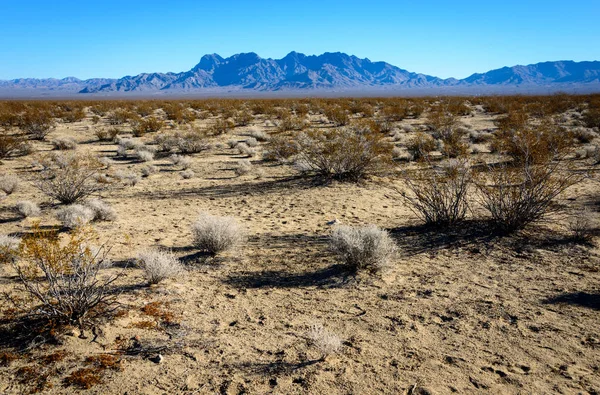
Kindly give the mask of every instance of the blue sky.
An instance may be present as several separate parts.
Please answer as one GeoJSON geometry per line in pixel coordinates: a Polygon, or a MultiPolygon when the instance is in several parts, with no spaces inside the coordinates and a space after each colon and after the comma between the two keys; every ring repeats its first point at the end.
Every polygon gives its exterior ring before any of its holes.
{"type": "Polygon", "coordinates": [[[241,52],[255,52],[263,57],[280,58],[293,50],[308,54],[339,51],[374,60],[383,60],[407,70],[443,77],[463,78],[475,72],[482,72],[507,65],[526,64],[549,60],[600,60],[600,0],[557,1],[553,0],[457,1],[426,0],[416,1],[329,1],[325,0],[285,1],[258,0],[174,1],[91,1],[5,0],[0,5],[0,79],[23,77],[118,77],[146,72],[186,71],[193,67],[204,53],[217,53],[224,57],[241,52]]]}

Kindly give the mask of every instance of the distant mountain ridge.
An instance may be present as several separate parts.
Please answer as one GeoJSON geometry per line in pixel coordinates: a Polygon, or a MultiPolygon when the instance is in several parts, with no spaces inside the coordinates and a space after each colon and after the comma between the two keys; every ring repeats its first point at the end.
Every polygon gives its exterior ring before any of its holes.
{"type": "Polygon", "coordinates": [[[571,61],[544,62],[525,66],[505,67],[483,73],[476,73],[464,79],[444,79],[424,74],[411,72],[381,61],[375,62],[338,52],[319,55],[306,55],[292,51],[282,59],[262,58],[253,52],[238,54],[225,58],[215,54],[204,55],[198,64],[188,71],[177,73],[146,73],[115,79],[97,78],[82,80],[72,77],[61,79],[40,79],[24,78],[0,82],[0,92],[29,92],[49,95],[72,94],[167,93],[189,93],[227,89],[252,92],[321,91],[330,91],[386,89],[395,91],[428,90],[433,92],[437,90],[458,91],[467,89],[477,93],[484,93],[491,89],[499,90],[526,87],[530,89],[542,88],[551,90],[571,87],[588,91],[600,91],[600,61],[575,62],[571,61]]]}

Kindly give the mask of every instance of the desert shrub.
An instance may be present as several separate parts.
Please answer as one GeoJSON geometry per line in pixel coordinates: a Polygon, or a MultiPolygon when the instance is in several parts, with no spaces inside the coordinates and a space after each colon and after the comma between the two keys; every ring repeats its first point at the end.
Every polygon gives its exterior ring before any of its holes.
{"type": "Polygon", "coordinates": [[[252,170],[252,163],[248,160],[241,160],[237,162],[235,166],[234,171],[237,176],[241,176],[250,173],[252,170]]]}
{"type": "Polygon", "coordinates": [[[182,171],[180,174],[183,179],[190,179],[194,177],[195,175],[194,171],[190,169],[189,169],[182,171]]]}
{"type": "Polygon", "coordinates": [[[309,125],[305,118],[290,115],[286,115],[276,122],[278,132],[294,131],[298,131],[306,129],[309,125]]]}
{"type": "Polygon", "coordinates": [[[93,220],[112,221],[116,219],[116,213],[113,207],[112,207],[107,203],[99,199],[92,199],[85,202],[86,207],[92,210],[93,214],[93,220]]]}
{"type": "Polygon", "coordinates": [[[345,126],[350,122],[350,118],[348,114],[344,108],[337,106],[331,106],[325,108],[323,113],[327,118],[330,122],[334,124],[334,126],[345,126]]]}
{"type": "Polygon", "coordinates": [[[263,131],[255,127],[253,127],[248,131],[249,136],[253,137],[254,138],[258,141],[265,142],[270,140],[270,135],[263,131]]]}
{"type": "Polygon", "coordinates": [[[88,231],[81,229],[72,233],[66,243],[62,243],[58,231],[50,231],[34,228],[33,233],[25,237],[20,244],[18,261],[14,266],[20,281],[26,291],[39,304],[28,314],[52,321],[55,325],[67,324],[76,325],[82,328],[93,321],[105,317],[116,308],[116,296],[110,285],[117,279],[118,275],[101,276],[100,270],[106,266],[107,259],[105,248],[93,249],[88,245],[94,236],[88,231]]]}
{"type": "Polygon", "coordinates": [[[59,150],[72,150],[76,149],[77,145],[77,143],[74,139],[69,137],[64,137],[66,138],[59,138],[52,141],[52,143],[54,147],[54,149],[59,150]]]}
{"type": "Polygon", "coordinates": [[[130,186],[134,186],[141,181],[141,176],[133,172],[126,172],[120,171],[115,174],[115,177],[123,182],[125,185],[130,186]]]}
{"type": "Polygon", "coordinates": [[[186,170],[190,168],[192,164],[192,160],[189,158],[185,156],[174,154],[169,157],[169,160],[175,165],[179,165],[182,169],[186,170]]]}
{"type": "Polygon", "coordinates": [[[555,198],[571,186],[581,181],[582,177],[580,174],[560,168],[561,161],[548,161],[544,163],[530,163],[526,162],[498,165],[488,171],[479,175],[476,184],[481,205],[490,214],[493,225],[500,231],[504,233],[510,233],[522,229],[530,224],[541,220],[560,209],[554,202],[555,198]]]}
{"type": "Polygon", "coordinates": [[[24,146],[25,142],[21,136],[13,133],[9,133],[8,131],[0,130],[0,159],[4,159],[17,154],[21,153],[24,146]]]}
{"type": "Polygon", "coordinates": [[[409,140],[407,144],[407,150],[412,154],[415,159],[419,159],[426,158],[430,152],[436,150],[436,143],[432,136],[421,132],[419,132],[409,140]]]}
{"type": "Polygon", "coordinates": [[[55,123],[51,114],[40,110],[36,111],[31,110],[24,113],[19,120],[19,128],[33,139],[38,140],[43,140],[54,129],[55,123]]]}
{"type": "Polygon", "coordinates": [[[134,155],[139,161],[144,162],[150,162],[154,160],[154,153],[144,147],[145,148],[137,149],[134,153],[134,155]]]}
{"type": "Polygon", "coordinates": [[[577,212],[569,218],[567,225],[572,240],[579,243],[584,243],[589,244],[593,241],[594,235],[596,229],[593,222],[593,214],[588,210],[582,210],[577,212]]]}
{"type": "Polygon", "coordinates": [[[450,111],[447,106],[439,105],[441,106],[434,107],[428,116],[427,123],[433,130],[433,137],[441,140],[442,144],[442,153],[451,158],[463,156],[468,153],[468,144],[462,140],[466,133],[463,129],[459,127],[457,116],[450,111]]]}
{"type": "Polygon", "coordinates": [[[137,253],[137,260],[139,265],[144,271],[145,276],[150,284],[156,284],[166,279],[176,277],[184,272],[183,266],[174,254],[170,252],[153,249],[147,249],[137,253]]]}
{"type": "Polygon", "coordinates": [[[575,128],[572,132],[573,137],[580,143],[585,144],[587,144],[593,141],[598,135],[598,134],[591,130],[586,128],[578,127],[579,128],[575,128]]]}
{"type": "Polygon", "coordinates": [[[134,120],[138,118],[137,114],[136,114],[125,109],[118,109],[108,114],[107,120],[110,125],[121,125],[131,120],[134,120]]]}
{"type": "Polygon", "coordinates": [[[263,152],[263,159],[268,160],[285,162],[298,153],[299,148],[298,144],[294,141],[292,137],[287,136],[273,136],[270,141],[266,151],[263,152]]]}
{"type": "Polygon", "coordinates": [[[383,117],[386,121],[392,122],[401,121],[409,116],[409,111],[408,102],[400,102],[392,103],[383,107],[380,111],[379,115],[383,117]]]}
{"type": "Polygon", "coordinates": [[[245,232],[238,222],[232,217],[225,217],[213,216],[206,213],[201,213],[196,222],[192,223],[193,244],[200,249],[214,255],[224,251],[233,249],[245,239],[245,232]]]}
{"type": "Polygon", "coordinates": [[[19,187],[20,182],[19,178],[15,175],[11,174],[4,175],[0,175],[0,191],[4,192],[6,195],[10,195],[16,191],[19,187]]]}
{"type": "Polygon", "coordinates": [[[470,132],[469,133],[469,138],[472,143],[477,144],[486,143],[492,140],[494,136],[493,134],[488,132],[482,131],[472,131],[470,132]]]}
{"type": "Polygon", "coordinates": [[[120,134],[120,130],[117,128],[113,127],[108,129],[100,128],[95,130],[95,134],[99,141],[112,141],[120,134]]]}
{"type": "Polygon", "coordinates": [[[236,145],[236,148],[241,155],[245,155],[249,157],[254,157],[257,153],[256,149],[254,148],[249,147],[245,142],[241,142],[236,145]]]}
{"type": "Polygon", "coordinates": [[[62,222],[63,227],[67,228],[72,229],[83,226],[94,220],[94,211],[90,208],[83,205],[77,204],[73,204],[68,206],[63,207],[56,212],[56,216],[58,220],[62,222]]]}
{"type": "Polygon", "coordinates": [[[548,120],[543,120],[540,124],[520,126],[513,128],[500,129],[494,136],[492,143],[492,152],[496,152],[507,155],[515,162],[535,164],[547,163],[557,156],[562,156],[572,146],[571,139],[563,128],[559,127],[548,120]]]}
{"type": "Polygon", "coordinates": [[[18,214],[24,218],[31,217],[36,217],[40,215],[41,211],[38,205],[32,201],[24,200],[25,201],[20,201],[16,203],[15,209],[18,214]]]}
{"type": "Polygon", "coordinates": [[[600,108],[589,108],[583,115],[583,121],[586,127],[590,128],[594,128],[596,127],[600,128],[600,108]]]}
{"type": "Polygon", "coordinates": [[[152,117],[147,117],[149,118],[136,120],[132,122],[132,132],[135,137],[140,137],[148,133],[152,133],[160,131],[164,127],[164,123],[162,120],[152,117]]]}
{"type": "Polygon", "coordinates": [[[412,174],[404,173],[403,180],[410,194],[402,194],[410,209],[428,225],[452,226],[460,222],[465,218],[468,208],[468,194],[472,181],[472,175],[468,161],[464,160],[449,160],[436,167],[431,168],[429,163],[428,168],[412,174]]]}
{"type": "Polygon", "coordinates": [[[247,126],[254,118],[252,114],[250,112],[246,111],[239,111],[233,116],[233,120],[236,126],[247,126]]]}
{"type": "Polygon", "coordinates": [[[235,127],[234,123],[228,119],[217,119],[213,124],[209,126],[208,131],[209,135],[220,135],[226,133],[235,127]]]}
{"type": "Polygon", "coordinates": [[[12,263],[17,259],[19,251],[20,240],[19,238],[5,235],[0,235],[0,264],[7,263],[12,263]]]}
{"type": "Polygon", "coordinates": [[[331,235],[329,244],[331,251],[335,253],[343,263],[353,270],[365,270],[375,272],[380,270],[388,266],[396,250],[396,245],[388,233],[374,225],[367,225],[369,226],[359,227],[339,226],[335,228],[331,235]]]}
{"type": "Polygon", "coordinates": [[[313,324],[310,328],[306,335],[311,344],[317,348],[322,354],[322,359],[324,359],[328,356],[335,353],[339,352],[342,347],[342,341],[340,337],[326,329],[320,324],[313,324]]]}
{"type": "Polygon", "coordinates": [[[150,164],[142,167],[140,170],[142,177],[148,177],[159,172],[160,171],[158,167],[150,164]]]}
{"type": "Polygon", "coordinates": [[[103,166],[96,157],[86,155],[71,153],[62,153],[46,157],[44,161],[45,169],[40,172],[37,179],[34,184],[41,192],[63,204],[71,204],[94,194],[106,188],[106,184],[98,183],[96,178],[103,166]]]}
{"type": "Polygon", "coordinates": [[[326,131],[318,131],[312,130],[299,134],[296,139],[299,148],[296,160],[296,169],[303,173],[311,173],[340,180],[357,181],[371,174],[387,170],[391,163],[392,146],[384,140],[382,134],[372,133],[357,133],[347,128],[337,128],[326,131]]]}
{"type": "Polygon", "coordinates": [[[250,147],[254,147],[258,146],[258,140],[252,137],[250,137],[245,140],[245,144],[250,147]]]}
{"type": "Polygon", "coordinates": [[[197,130],[193,130],[181,133],[158,135],[153,142],[158,145],[160,150],[164,152],[171,152],[178,151],[183,154],[192,154],[201,152],[209,149],[210,145],[206,139],[206,135],[204,132],[197,130]]]}

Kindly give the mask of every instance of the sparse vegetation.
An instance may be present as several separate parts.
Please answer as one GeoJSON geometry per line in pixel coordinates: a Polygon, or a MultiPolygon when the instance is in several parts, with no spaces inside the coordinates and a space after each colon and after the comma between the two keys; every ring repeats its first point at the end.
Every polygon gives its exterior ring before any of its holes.
{"type": "Polygon", "coordinates": [[[146,277],[150,284],[156,284],[168,278],[174,278],[182,274],[184,270],[183,267],[175,255],[170,252],[153,249],[147,249],[138,253],[137,258],[139,266],[143,269],[146,277]]]}
{"type": "Polygon", "coordinates": [[[224,217],[214,216],[203,212],[192,225],[193,243],[195,247],[214,255],[234,248],[244,241],[245,237],[245,231],[233,217],[224,217]]]}
{"type": "Polygon", "coordinates": [[[364,270],[376,272],[389,266],[390,262],[394,255],[396,250],[396,245],[387,232],[374,225],[370,225],[356,228],[341,225],[335,228],[330,239],[330,249],[350,268],[355,271],[364,270]]]}

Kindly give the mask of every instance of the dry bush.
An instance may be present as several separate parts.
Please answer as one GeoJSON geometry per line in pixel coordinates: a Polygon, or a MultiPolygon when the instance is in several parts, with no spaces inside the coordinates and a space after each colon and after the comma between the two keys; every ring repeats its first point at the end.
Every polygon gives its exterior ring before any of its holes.
{"type": "Polygon", "coordinates": [[[532,223],[542,220],[552,213],[561,210],[553,201],[568,188],[582,180],[583,176],[568,169],[561,169],[561,161],[548,161],[541,163],[522,162],[497,165],[486,173],[480,173],[476,183],[481,205],[490,215],[494,226],[501,232],[510,233],[522,229],[532,223]]]}
{"type": "Polygon", "coordinates": [[[338,128],[326,131],[309,130],[298,135],[295,139],[298,145],[298,152],[296,160],[296,169],[302,173],[313,173],[317,175],[340,180],[346,180],[356,182],[371,174],[388,170],[391,164],[392,145],[385,141],[381,134],[373,133],[357,133],[350,129],[344,128],[338,128]]]}
{"type": "Polygon", "coordinates": [[[24,218],[31,217],[36,217],[40,215],[41,211],[38,205],[32,201],[24,200],[25,201],[20,201],[16,203],[15,209],[18,214],[24,218]]]}
{"type": "Polygon", "coordinates": [[[209,126],[208,130],[208,134],[215,136],[224,134],[235,127],[234,123],[228,119],[217,119],[214,123],[209,126]]]}
{"type": "Polygon", "coordinates": [[[396,251],[396,245],[390,236],[387,231],[381,229],[374,225],[368,225],[363,227],[359,227],[339,226],[334,229],[330,238],[329,245],[331,251],[338,255],[339,259],[353,271],[364,270],[372,272],[376,272],[389,266],[390,262],[396,251]]]}
{"type": "Polygon", "coordinates": [[[137,114],[134,113],[125,109],[117,109],[112,112],[108,115],[107,120],[110,125],[121,125],[131,120],[134,120],[138,118],[137,114]]]}
{"type": "Polygon", "coordinates": [[[159,172],[160,170],[158,167],[150,164],[143,167],[140,170],[142,177],[148,177],[159,172]]]}
{"type": "Polygon", "coordinates": [[[207,141],[205,132],[198,130],[193,130],[186,132],[180,132],[172,134],[165,134],[159,135],[154,139],[154,143],[158,145],[160,150],[164,152],[172,152],[177,151],[183,154],[191,154],[198,153],[210,149],[210,145],[207,141]]]}
{"type": "Polygon", "coordinates": [[[25,143],[24,139],[19,135],[12,133],[7,132],[9,131],[0,130],[0,159],[5,159],[11,156],[20,154],[23,150],[25,143]]]}
{"type": "Polygon", "coordinates": [[[586,127],[591,128],[600,128],[600,108],[589,108],[583,115],[583,119],[582,119],[586,127]]]}
{"type": "Polygon", "coordinates": [[[0,191],[4,192],[6,195],[10,195],[18,190],[20,182],[19,178],[15,175],[12,174],[0,175],[0,191]]]}
{"type": "Polygon", "coordinates": [[[164,127],[164,123],[162,120],[152,117],[147,117],[149,118],[132,121],[132,132],[135,137],[139,137],[143,136],[148,133],[152,133],[160,131],[164,127]]]}
{"type": "Polygon", "coordinates": [[[572,139],[564,129],[552,123],[552,120],[542,120],[542,122],[536,125],[526,124],[525,125],[519,124],[513,127],[505,127],[499,130],[494,136],[492,143],[492,152],[497,152],[509,156],[515,163],[523,163],[538,164],[547,163],[556,157],[564,156],[565,152],[572,146],[572,139]]]}
{"type": "Polygon", "coordinates": [[[59,233],[55,231],[42,230],[38,227],[34,227],[33,232],[22,240],[19,251],[19,261],[13,265],[24,289],[38,304],[33,307],[29,314],[52,322],[56,325],[76,325],[82,328],[93,321],[106,317],[116,307],[116,297],[111,288],[111,284],[117,279],[118,275],[101,276],[101,269],[105,267],[107,261],[105,249],[90,249],[89,242],[96,236],[88,230],[81,229],[70,235],[65,244],[61,242],[59,233]]]}
{"type": "Polygon", "coordinates": [[[571,235],[571,239],[578,243],[591,244],[593,240],[596,229],[593,219],[593,213],[589,210],[582,210],[572,215],[568,222],[567,227],[571,235]]]}
{"type": "Polygon", "coordinates": [[[585,144],[587,144],[591,142],[597,137],[598,137],[598,133],[597,133],[592,130],[586,128],[580,127],[578,127],[574,129],[573,128],[572,133],[573,137],[580,143],[585,144]]]}
{"type": "Polygon", "coordinates": [[[421,132],[419,132],[409,140],[406,147],[408,151],[412,154],[415,159],[422,159],[427,157],[429,153],[435,150],[437,148],[435,139],[431,136],[421,132]]]}
{"type": "Polygon", "coordinates": [[[258,141],[265,142],[270,140],[270,135],[256,127],[251,127],[248,132],[248,135],[254,138],[258,141]]]}
{"type": "Polygon", "coordinates": [[[112,207],[107,203],[99,199],[92,199],[85,202],[85,206],[90,209],[93,213],[93,220],[109,221],[113,221],[117,218],[116,212],[113,207],[112,207]]]}
{"type": "Polygon", "coordinates": [[[311,344],[315,346],[322,354],[322,359],[324,359],[328,356],[332,354],[337,353],[341,350],[342,346],[342,341],[340,337],[326,329],[320,324],[313,324],[310,328],[306,335],[311,344]]]}
{"type": "Polygon", "coordinates": [[[141,181],[141,176],[133,172],[130,172],[120,171],[116,173],[115,174],[115,178],[116,178],[123,182],[125,185],[130,186],[134,186],[141,181]]]}
{"type": "Polygon", "coordinates": [[[241,160],[237,162],[234,171],[237,176],[241,176],[250,173],[252,170],[252,164],[249,160],[245,159],[246,160],[241,160]]]}
{"type": "Polygon", "coordinates": [[[254,148],[249,147],[245,142],[241,142],[236,145],[236,148],[240,155],[245,155],[248,157],[253,157],[257,154],[257,150],[254,148]]]}
{"type": "Polygon", "coordinates": [[[306,129],[309,125],[308,121],[302,117],[294,116],[288,114],[281,117],[281,119],[276,122],[277,130],[279,132],[294,131],[298,131],[306,129]]]}
{"type": "Polygon", "coordinates": [[[58,201],[63,204],[71,204],[94,194],[106,188],[106,185],[97,182],[97,178],[100,169],[104,167],[100,161],[95,157],[88,155],[69,153],[62,153],[48,156],[43,160],[45,168],[39,173],[35,182],[35,186],[46,195],[58,201]]]}
{"type": "Polygon", "coordinates": [[[172,164],[180,166],[182,169],[186,170],[190,168],[192,164],[192,160],[188,157],[180,155],[174,154],[169,157],[169,159],[172,164]]]}
{"type": "Polygon", "coordinates": [[[0,235],[0,264],[9,263],[13,263],[18,258],[19,252],[19,246],[21,241],[19,238],[5,235],[0,235]]]}
{"type": "Polygon", "coordinates": [[[174,254],[170,252],[153,249],[147,249],[138,253],[137,256],[138,265],[143,269],[149,284],[156,284],[168,278],[174,278],[180,275],[184,272],[184,269],[180,262],[174,254]]]}
{"type": "Polygon", "coordinates": [[[20,118],[18,127],[33,139],[38,140],[44,140],[47,135],[54,129],[55,125],[54,119],[50,113],[39,110],[26,111],[20,118]]]}
{"type": "Polygon", "coordinates": [[[104,129],[105,128],[96,129],[95,132],[94,132],[99,141],[114,141],[116,137],[120,134],[121,131],[117,128],[113,127],[112,128],[104,129]]]}
{"type": "Polygon", "coordinates": [[[249,137],[244,141],[247,146],[252,147],[257,147],[258,145],[258,140],[252,137],[249,137]]]}
{"type": "Polygon", "coordinates": [[[468,144],[462,139],[466,134],[465,130],[460,128],[457,116],[450,111],[446,105],[440,105],[431,110],[427,119],[427,123],[433,130],[433,137],[441,140],[442,144],[442,153],[448,157],[452,158],[464,156],[468,153],[468,144]]]}
{"type": "Polygon", "coordinates": [[[211,254],[215,255],[226,250],[230,250],[234,248],[244,241],[245,237],[245,231],[234,217],[225,217],[213,216],[206,213],[201,213],[196,221],[192,224],[193,244],[198,248],[211,254]]]}
{"type": "Polygon", "coordinates": [[[54,145],[54,149],[59,150],[75,150],[77,146],[77,142],[73,138],[69,137],[65,137],[63,138],[59,138],[52,141],[53,147],[54,145]]]}
{"type": "Polygon", "coordinates": [[[254,118],[252,114],[248,111],[243,110],[245,111],[240,111],[236,113],[233,117],[233,122],[234,122],[236,126],[246,126],[250,124],[253,120],[254,118]]]}
{"type": "Polygon", "coordinates": [[[182,171],[180,174],[183,179],[190,179],[194,177],[195,176],[195,172],[193,170],[189,169],[182,171]]]}
{"type": "Polygon", "coordinates": [[[339,106],[329,106],[324,109],[323,113],[331,123],[338,127],[347,125],[350,121],[350,118],[348,114],[345,109],[339,106]]]}
{"type": "Polygon", "coordinates": [[[139,161],[144,162],[150,162],[154,160],[154,153],[150,151],[147,147],[142,147],[144,148],[139,148],[135,150],[134,155],[139,161]]]}
{"type": "Polygon", "coordinates": [[[410,194],[402,194],[410,209],[428,225],[453,226],[464,220],[469,207],[468,194],[473,180],[469,162],[465,160],[449,160],[436,167],[431,167],[430,162],[427,169],[422,169],[413,175],[405,172],[403,179],[410,194]]]}
{"type": "Polygon", "coordinates": [[[93,210],[85,206],[78,204],[73,204],[68,206],[63,207],[56,212],[56,216],[58,220],[62,222],[63,227],[67,228],[72,229],[83,226],[94,220],[94,214],[93,210]]]}
{"type": "Polygon", "coordinates": [[[289,136],[273,136],[271,139],[267,148],[263,153],[263,158],[268,161],[276,161],[285,162],[287,161],[298,153],[299,145],[289,136]]]}

